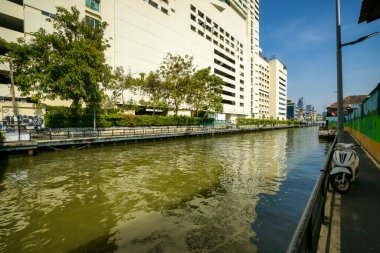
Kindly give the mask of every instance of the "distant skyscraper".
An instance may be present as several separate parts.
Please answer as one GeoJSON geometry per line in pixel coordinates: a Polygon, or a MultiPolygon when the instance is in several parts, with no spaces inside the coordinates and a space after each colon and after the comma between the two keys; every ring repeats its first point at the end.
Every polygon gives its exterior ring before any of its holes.
{"type": "Polygon", "coordinates": [[[314,111],[314,107],[311,105],[306,105],[306,111],[310,112],[314,111]]]}
{"type": "Polygon", "coordinates": [[[298,99],[297,106],[299,109],[304,110],[304,98],[302,97],[298,99]]]}

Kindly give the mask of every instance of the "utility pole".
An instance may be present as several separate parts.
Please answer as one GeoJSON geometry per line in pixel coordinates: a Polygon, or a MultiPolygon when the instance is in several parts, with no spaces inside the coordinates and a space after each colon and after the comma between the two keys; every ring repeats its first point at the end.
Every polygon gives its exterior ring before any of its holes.
{"type": "Polygon", "coordinates": [[[379,32],[374,32],[365,36],[358,38],[357,40],[346,43],[341,44],[341,32],[340,9],[340,0],[336,0],[336,32],[337,64],[337,101],[338,135],[338,142],[343,142],[344,130],[344,120],[343,97],[343,89],[342,66],[342,47],[350,45],[354,45],[379,34],[379,32]]]}
{"type": "Polygon", "coordinates": [[[337,50],[336,54],[337,60],[337,107],[338,129],[338,142],[341,143],[343,142],[344,130],[344,126],[343,103],[343,88],[342,71],[342,67],[341,36],[341,32],[340,9],[340,0],[336,0],[336,46],[337,50]]]}

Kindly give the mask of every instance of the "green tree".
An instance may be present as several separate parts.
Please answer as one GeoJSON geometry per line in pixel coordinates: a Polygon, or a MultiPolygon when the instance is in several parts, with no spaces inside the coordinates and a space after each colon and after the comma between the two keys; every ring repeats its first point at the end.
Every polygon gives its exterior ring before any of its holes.
{"type": "Polygon", "coordinates": [[[40,29],[33,33],[30,41],[20,41],[22,50],[15,50],[15,58],[16,66],[15,81],[24,96],[31,94],[37,101],[44,98],[51,99],[59,98],[72,101],[73,114],[77,115],[83,102],[90,104],[95,107],[99,106],[104,96],[104,87],[106,89],[112,78],[111,67],[106,64],[104,52],[109,47],[108,40],[104,38],[104,34],[107,24],[104,22],[98,22],[96,27],[92,27],[84,18],[80,19],[80,13],[75,7],[71,7],[71,12],[62,7],[57,7],[57,12],[54,18],[48,18],[47,21],[53,24],[54,31],[50,34],[44,29],[40,29]]]}
{"type": "MultiPolygon", "coordinates": [[[[222,78],[219,77],[214,74],[208,76],[208,81],[206,84],[206,95],[207,93],[206,99],[207,105],[205,111],[212,114],[219,113],[223,111],[222,97],[223,87],[224,82],[222,78]]],[[[208,68],[209,72],[211,68],[208,68]]]]}
{"type": "Polygon", "coordinates": [[[140,73],[140,78],[133,78],[131,74],[130,73],[126,74],[125,73],[123,67],[119,66],[117,67],[116,67],[113,73],[113,78],[109,85],[106,87],[112,91],[112,97],[115,99],[121,97],[123,106],[124,108],[125,102],[124,95],[124,91],[128,90],[133,93],[135,93],[137,89],[139,89],[142,84],[141,84],[143,76],[140,73]]]}
{"type": "Polygon", "coordinates": [[[142,102],[143,104],[147,104],[149,106],[153,107],[153,113],[154,115],[157,107],[162,107],[166,108],[167,107],[167,103],[166,99],[168,98],[168,91],[164,85],[162,81],[158,72],[153,72],[151,71],[146,77],[144,76],[142,84],[141,89],[144,93],[149,99],[150,100],[146,103],[142,102]]]}
{"type": "Polygon", "coordinates": [[[188,86],[190,83],[192,74],[194,73],[193,58],[186,55],[184,58],[178,55],[175,56],[169,53],[168,53],[160,66],[158,71],[163,80],[163,84],[167,92],[169,101],[173,105],[174,109],[175,115],[178,115],[179,107],[185,102],[187,95],[188,90],[189,92],[188,86]]]}
{"type": "Polygon", "coordinates": [[[199,112],[202,111],[210,113],[215,113],[223,111],[222,98],[222,90],[223,80],[219,77],[213,74],[210,74],[211,68],[209,67],[196,71],[192,77],[192,81],[188,87],[188,94],[186,99],[186,103],[191,106],[195,113],[195,116],[199,116],[199,112]]]}

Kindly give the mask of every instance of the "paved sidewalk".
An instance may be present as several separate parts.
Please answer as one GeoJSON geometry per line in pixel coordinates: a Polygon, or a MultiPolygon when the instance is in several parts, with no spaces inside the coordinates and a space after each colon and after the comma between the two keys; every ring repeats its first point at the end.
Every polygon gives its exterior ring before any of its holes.
{"type": "MultiPolygon", "coordinates": [[[[330,221],[330,226],[322,226],[319,248],[318,252],[334,252],[351,253],[362,252],[371,253],[380,252],[380,166],[377,162],[372,160],[366,152],[361,148],[356,149],[359,159],[359,174],[357,180],[352,186],[349,192],[343,195],[333,192],[328,192],[328,199],[326,202],[326,213],[330,221]]],[[[345,143],[357,143],[348,133],[345,133],[344,140],[345,143]]]]}
{"type": "MultiPolygon", "coordinates": [[[[341,196],[341,252],[347,253],[352,252],[380,252],[380,168],[373,162],[362,148],[357,148],[357,153],[359,157],[359,172],[357,180],[348,193],[341,196]]],[[[345,142],[355,142],[351,136],[346,133],[345,136],[345,142]]]]}

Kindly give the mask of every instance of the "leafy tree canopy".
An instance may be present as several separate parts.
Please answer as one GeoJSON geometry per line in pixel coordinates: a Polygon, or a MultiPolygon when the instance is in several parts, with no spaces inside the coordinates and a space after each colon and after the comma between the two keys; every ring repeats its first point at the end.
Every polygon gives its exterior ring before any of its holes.
{"type": "Polygon", "coordinates": [[[13,55],[16,67],[15,76],[16,83],[24,95],[31,94],[38,101],[43,98],[53,99],[58,98],[65,100],[72,100],[72,105],[75,114],[78,110],[82,102],[96,106],[100,104],[104,95],[103,89],[107,87],[112,78],[111,67],[106,64],[104,52],[109,47],[108,40],[104,38],[104,33],[107,26],[106,22],[98,22],[96,27],[92,27],[85,19],[80,19],[80,13],[75,7],[71,7],[71,12],[62,7],[57,7],[57,12],[54,18],[48,18],[47,21],[53,24],[54,31],[50,34],[44,29],[40,29],[36,32],[32,34],[32,38],[28,41],[20,40],[20,45],[13,50],[13,55]]]}
{"type": "Polygon", "coordinates": [[[192,62],[194,58],[188,56],[182,57],[178,55],[173,55],[169,53],[164,59],[158,71],[161,76],[163,80],[163,84],[168,92],[168,99],[172,104],[174,108],[175,115],[178,115],[180,105],[184,103],[187,93],[189,83],[190,85],[191,77],[195,70],[192,62]]]}
{"type": "Polygon", "coordinates": [[[189,89],[186,101],[188,105],[190,105],[194,111],[196,116],[198,116],[200,111],[208,113],[217,113],[223,111],[222,98],[222,89],[224,81],[219,77],[214,74],[210,74],[211,68],[209,67],[196,71],[192,77],[192,80],[187,88],[189,89]]]}
{"type": "Polygon", "coordinates": [[[146,96],[147,96],[149,100],[148,101],[144,101],[147,106],[152,107],[153,107],[153,114],[155,114],[156,110],[154,110],[158,107],[161,107],[166,108],[167,106],[167,102],[166,100],[169,96],[169,91],[166,86],[164,86],[162,79],[157,71],[155,72],[151,71],[148,75],[144,76],[143,82],[140,84],[142,84],[141,89],[146,96]]]}
{"type": "Polygon", "coordinates": [[[125,74],[123,67],[119,66],[114,69],[112,81],[110,83],[107,87],[108,89],[112,91],[112,97],[113,99],[117,99],[121,97],[123,106],[125,105],[124,92],[126,89],[130,92],[135,92],[141,85],[142,87],[141,81],[143,77],[143,74],[140,74],[140,78],[133,78],[131,73],[129,73],[125,74]]]}

